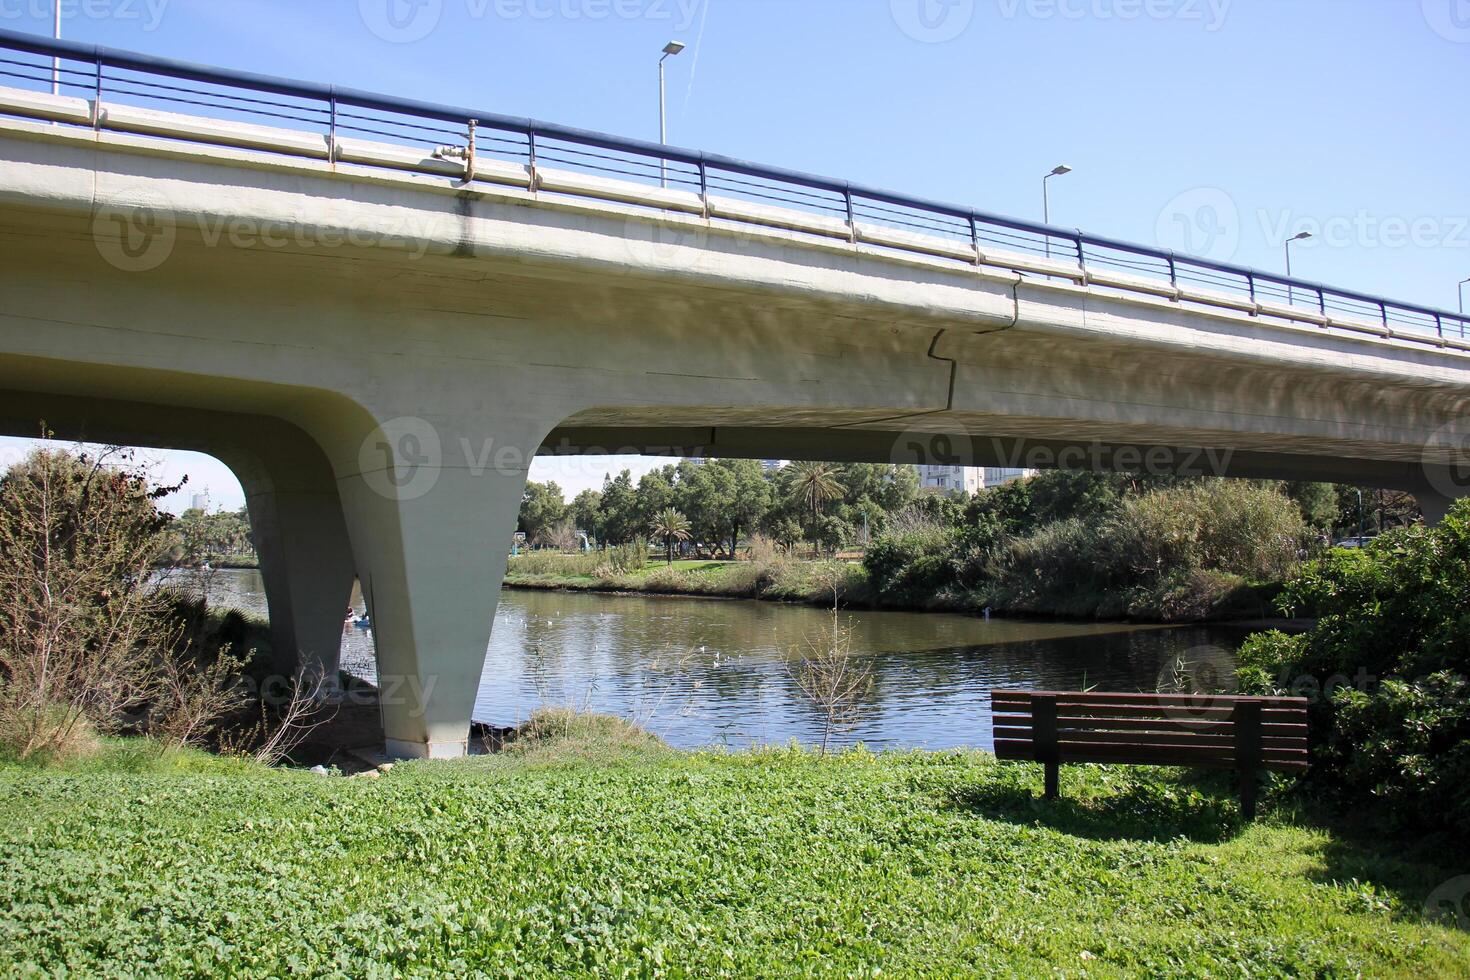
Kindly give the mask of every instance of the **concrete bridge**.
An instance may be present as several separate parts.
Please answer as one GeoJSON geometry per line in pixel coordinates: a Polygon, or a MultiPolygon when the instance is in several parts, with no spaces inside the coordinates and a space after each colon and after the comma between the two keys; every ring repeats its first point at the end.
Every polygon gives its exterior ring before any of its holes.
{"type": "Polygon", "coordinates": [[[1414,492],[1431,515],[1457,496],[1470,401],[1470,344],[1456,315],[788,171],[561,127],[0,32],[0,294],[0,428],[34,435],[42,419],[61,436],[207,451],[232,466],[248,493],[278,650],[333,668],[352,577],[360,578],[375,624],[388,750],[404,757],[461,754],[528,465],[536,452],[615,452],[1135,469],[1376,484],[1414,492]]]}

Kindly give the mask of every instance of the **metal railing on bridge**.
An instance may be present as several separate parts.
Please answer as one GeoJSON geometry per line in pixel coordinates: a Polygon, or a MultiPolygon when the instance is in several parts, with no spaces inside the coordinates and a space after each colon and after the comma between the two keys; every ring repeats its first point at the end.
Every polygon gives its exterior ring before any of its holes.
{"type": "Polygon", "coordinates": [[[118,108],[186,113],[215,120],[267,127],[296,139],[266,145],[225,133],[175,133],[177,138],[231,145],[527,187],[533,191],[608,199],[652,209],[692,213],[726,225],[758,225],[906,253],[916,253],[1126,292],[1142,293],[1285,320],[1417,340],[1465,350],[1470,317],[1211,260],[742,160],[522,118],[183,62],[0,29],[0,84],[16,91],[80,96],[86,108],[74,114],[47,111],[43,99],[30,106],[0,100],[0,115],[25,115],[80,126],[169,135],[166,125],[116,117],[118,108]],[[384,149],[401,151],[399,158],[382,156],[384,149]]]}

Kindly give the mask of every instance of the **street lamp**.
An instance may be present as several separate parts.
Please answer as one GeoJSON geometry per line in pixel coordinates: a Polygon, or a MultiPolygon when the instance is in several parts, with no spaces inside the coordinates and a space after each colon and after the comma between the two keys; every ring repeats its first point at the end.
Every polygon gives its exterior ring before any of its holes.
{"type": "Polygon", "coordinates": [[[1461,281],[1457,286],[1457,295],[1459,302],[1459,313],[1463,316],[1465,312],[1464,289],[1465,284],[1470,283],[1470,278],[1461,281]]]}
{"type": "MultiPolygon", "coordinates": [[[[1064,164],[1060,164],[1043,177],[1043,192],[1044,224],[1050,225],[1049,212],[1049,198],[1047,182],[1051,177],[1065,175],[1071,172],[1072,168],[1064,164]]],[[[1046,235],[1046,256],[1050,258],[1050,236],[1046,235]]]]}
{"type": "Polygon", "coordinates": [[[1293,242],[1309,239],[1313,237],[1311,232],[1303,231],[1289,239],[1285,243],[1286,274],[1288,281],[1288,305],[1294,304],[1294,292],[1290,282],[1292,276],[1290,247],[1293,242]]]}
{"type": "MultiPolygon", "coordinates": [[[[663,49],[663,55],[658,62],[659,80],[659,107],[660,129],[660,144],[667,145],[667,135],[665,81],[665,68],[664,63],[669,57],[677,55],[685,49],[686,45],[682,42],[676,40],[668,42],[663,49]]],[[[667,187],[667,168],[666,161],[660,159],[661,187],[667,187]]]]}
{"type": "MultiPolygon", "coordinates": [[[[53,36],[57,40],[61,39],[61,0],[53,0],[54,20],[53,36]]],[[[53,57],[52,86],[52,95],[59,95],[60,61],[59,56],[53,57]]]]}

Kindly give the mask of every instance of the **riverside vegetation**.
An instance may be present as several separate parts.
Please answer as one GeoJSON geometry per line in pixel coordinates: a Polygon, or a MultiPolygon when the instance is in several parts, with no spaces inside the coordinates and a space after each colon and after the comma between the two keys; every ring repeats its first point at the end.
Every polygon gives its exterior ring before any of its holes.
{"type": "MultiPolygon", "coordinates": [[[[1228,775],[1069,766],[1063,801],[1040,801],[1040,767],[1000,763],[980,751],[821,754],[793,746],[737,753],[676,751],[631,723],[564,710],[537,713],[494,755],[331,779],[279,766],[282,722],[253,750],[229,735],[237,683],[255,660],[256,623],[220,616],[151,586],[164,524],[139,473],[46,450],[0,479],[0,966],[8,975],[573,975],[972,974],[1429,976],[1470,974],[1470,863],[1458,845],[1465,821],[1464,580],[1470,569],[1470,503],[1459,506],[1441,528],[1404,530],[1349,558],[1334,552],[1291,578],[1281,602],[1311,605],[1323,618],[1306,638],[1267,636],[1251,648],[1241,682],[1258,688],[1294,684],[1292,672],[1366,666],[1383,671],[1381,686],[1331,694],[1316,783],[1273,782],[1260,822],[1240,821],[1228,775]],[[1389,826],[1422,840],[1383,836],[1389,826]],[[1366,736],[1366,755],[1346,748],[1366,736]]],[[[1148,491],[1194,495],[1113,508],[1143,523],[1187,502],[1269,527],[1291,500],[1273,487],[1229,506],[1208,483],[1148,491]]],[[[865,675],[843,661],[834,611],[834,640],[797,668],[834,726],[865,675]]],[[[1262,554],[1232,536],[1180,535],[1158,554],[1222,555],[1248,565],[1262,554]]],[[[804,587],[839,605],[854,566],[825,562],[801,564],[804,587]]],[[[597,561],[644,572],[648,554],[636,543],[595,555],[597,561]]],[[[895,535],[935,531],[897,523],[895,535]]]]}
{"type": "Polygon", "coordinates": [[[294,677],[282,689],[284,698],[266,697],[273,665],[264,622],[209,609],[186,581],[182,590],[157,580],[169,547],[169,520],[155,505],[171,488],[155,487],[121,450],[107,450],[98,455],[48,448],[35,451],[0,477],[0,758],[63,759],[96,751],[100,735],[147,734],[160,749],[206,745],[273,761],[283,758],[302,732],[321,678],[294,677]]]}
{"type": "Polygon", "coordinates": [[[510,560],[507,585],[732,596],[829,604],[834,597],[851,606],[998,612],[1088,618],[1124,618],[1170,622],[1267,615],[1280,582],[1337,530],[1388,527],[1417,519],[1412,497],[1371,492],[1360,514],[1356,489],[1314,484],[1052,472],[968,495],[920,495],[912,466],[792,464],[770,473],[751,461],[712,460],[702,465],[683,463],[647,473],[635,487],[627,471],[566,505],[556,484],[528,484],[521,512],[521,531],[536,548],[510,560]],[[646,539],[651,536],[666,555],[662,567],[649,566],[646,539]],[[836,561],[843,549],[861,545],[862,563],[836,561]],[[579,529],[598,545],[589,553],[575,554],[579,529]],[[702,560],[672,560],[681,543],[702,560]]]}

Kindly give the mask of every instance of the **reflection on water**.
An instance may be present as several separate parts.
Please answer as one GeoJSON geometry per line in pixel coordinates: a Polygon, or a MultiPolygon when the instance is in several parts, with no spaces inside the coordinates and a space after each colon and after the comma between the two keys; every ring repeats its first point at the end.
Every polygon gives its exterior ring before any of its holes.
{"type": "MultiPolygon", "coordinates": [[[[514,725],[542,705],[571,705],[633,718],[680,747],[819,741],[822,719],[800,695],[787,664],[801,657],[806,643],[831,631],[830,611],[760,602],[522,591],[502,592],[476,705],[475,719],[495,725],[514,725]]],[[[1191,673],[1228,678],[1239,634],[1220,628],[1180,628],[991,619],[943,614],[857,611],[840,615],[852,632],[851,650],[871,669],[872,690],[857,724],[833,742],[862,741],[873,748],[991,746],[988,690],[995,687],[1153,691],[1160,680],[1191,673]]],[[[258,573],[227,572],[217,580],[215,602],[265,611],[258,573]]],[[[351,627],[344,632],[343,666],[362,676],[373,678],[371,634],[351,627]]]]}

